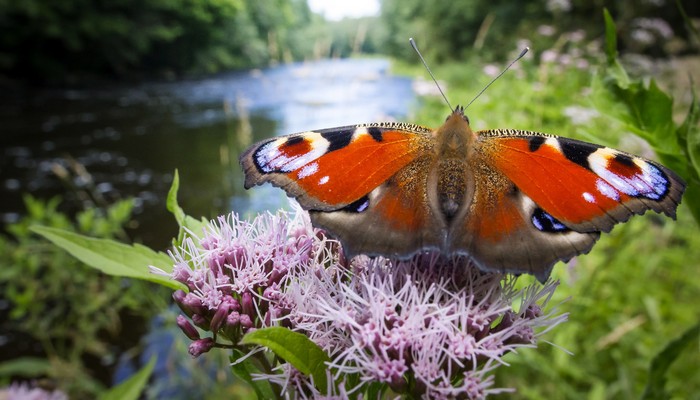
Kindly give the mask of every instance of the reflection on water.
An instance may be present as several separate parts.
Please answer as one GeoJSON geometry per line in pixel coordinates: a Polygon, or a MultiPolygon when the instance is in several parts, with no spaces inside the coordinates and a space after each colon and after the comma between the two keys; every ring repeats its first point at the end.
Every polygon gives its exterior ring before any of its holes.
{"type": "Polygon", "coordinates": [[[164,199],[175,169],[179,169],[181,180],[179,199],[184,209],[192,215],[210,218],[233,209],[243,212],[278,208],[286,203],[282,191],[264,187],[244,193],[242,186],[242,174],[236,160],[240,151],[256,140],[275,135],[320,128],[391,119],[403,119],[414,100],[409,79],[387,75],[388,61],[379,59],[333,60],[283,66],[264,70],[223,74],[204,79],[167,83],[150,83],[134,87],[82,90],[44,91],[18,95],[0,94],[0,123],[3,128],[0,137],[0,216],[3,222],[15,221],[22,212],[21,193],[28,192],[42,198],[58,194],[63,196],[70,210],[79,207],[81,199],[54,175],[58,165],[70,169],[72,160],[85,167],[92,177],[93,182],[76,176],[67,185],[79,188],[92,185],[95,191],[108,199],[136,196],[137,202],[136,218],[140,224],[134,236],[150,245],[165,248],[176,232],[176,225],[165,210],[164,199]]]}

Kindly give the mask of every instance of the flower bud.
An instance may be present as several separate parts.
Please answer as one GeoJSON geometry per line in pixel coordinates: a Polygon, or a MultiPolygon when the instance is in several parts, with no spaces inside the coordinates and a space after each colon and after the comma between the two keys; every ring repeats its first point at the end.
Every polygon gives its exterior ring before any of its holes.
{"type": "Polygon", "coordinates": [[[197,330],[190,322],[186,317],[182,315],[178,315],[176,319],[177,326],[181,329],[186,336],[192,340],[197,340],[201,338],[197,330]]]}
{"type": "Polygon", "coordinates": [[[226,327],[237,327],[240,323],[240,317],[241,317],[239,313],[235,311],[233,311],[227,316],[226,321],[226,327]]]}
{"type": "Polygon", "coordinates": [[[203,314],[207,312],[206,308],[202,304],[201,300],[195,296],[191,293],[187,293],[185,297],[182,300],[181,304],[182,304],[181,308],[184,307],[183,311],[190,316],[193,314],[203,314]]]}
{"type": "Polygon", "coordinates": [[[210,326],[209,323],[206,318],[199,314],[192,314],[191,318],[195,325],[202,329],[206,331],[210,330],[210,326]]]}
{"type": "Polygon", "coordinates": [[[207,352],[213,348],[215,344],[214,340],[211,338],[200,339],[196,340],[189,345],[188,350],[189,354],[194,358],[195,358],[202,354],[207,352]]]}
{"type": "Polygon", "coordinates": [[[255,317],[255,310],[253,297],[251,293],[246,291],[241,296],[241,301],[240,301],[242,309],[243,314],[247,314],[251,319],[255,317]]]}
{"type": "Polygon", "coordinates": [[[247,329],[252,328],[254,324],[252,320],[249,315],[245,314],[241,314],[240,317],[240,323],[242,328],[247,329]]]}
{"type": "Polygon", "coordinates": [[[220,328],[224,320],[228,314],[228,307],[226,304],[222,303],[217,309],[214,315],[211,320],[210,325],[210,330],[213,332],[217,332],[220,328]]]}

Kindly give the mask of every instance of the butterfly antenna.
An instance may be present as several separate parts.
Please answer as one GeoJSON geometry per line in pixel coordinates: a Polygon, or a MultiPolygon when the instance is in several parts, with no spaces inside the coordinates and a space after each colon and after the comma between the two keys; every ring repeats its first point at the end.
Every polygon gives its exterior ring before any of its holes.
{"type": "Polygon", "coordinates": [[[437,81],[427,64],[421,53],[418,48],[416,43],[413,38],[409,38],[409,42],[417,54],[436,85],[440,93],[450,109],[450,110],[454,112],[454,110],[449,102],[447,98],[437,81]]]}
{"type": "Polygon", "coordinates": [[[464,108],[465,109],[469,107],[483,92],[487,90],[489,86],[490,86],[506,72],[529,51],[529,47],[525,47],[517,57],[499,74],[488,83],[464,108]]]}

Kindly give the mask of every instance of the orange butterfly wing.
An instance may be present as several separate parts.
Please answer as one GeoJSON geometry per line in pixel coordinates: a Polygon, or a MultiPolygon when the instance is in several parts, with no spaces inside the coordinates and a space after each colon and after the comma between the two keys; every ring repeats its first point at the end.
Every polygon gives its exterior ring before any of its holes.
{"type": "Polygon", "coordinates": [[[396,123],[351,126],[300,133],[268,140],[256,144],[241,155],[240,160],[246,175],[245,186],[247,188],[267,182],[282,188],[298,200],[305,209],[329,211],[343,208],[362,198],[416,158],[430,146],[428,136],[430,130],[415,125],[396,123]]]}

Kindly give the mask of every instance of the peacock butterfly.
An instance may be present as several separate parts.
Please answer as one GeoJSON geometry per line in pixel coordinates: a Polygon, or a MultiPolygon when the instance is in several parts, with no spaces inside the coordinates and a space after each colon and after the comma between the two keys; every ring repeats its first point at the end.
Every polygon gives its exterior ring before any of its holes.
{"type": "Polygon", "coordinates": [[[265,140],[250,147],[239,157],[245,176],[245,189],[268,182],[283,189],[310,213],[312,223],[340,240],[347,257],[359,254],[406,258],[423,251],[435,250],[445,255],[467,255],[481,270],[532,274],[542,281],[548,278],[554,264],[588,252],[603,232],[609,232],[615,224],[626,221],[633,215],[653,210],[673,218],[685,188],[683,180],[669,169],[655,162],[608,147],[542,133],[509,129],[473,131],[462,107],[457,106],[438,130],[406,123],[373,123],[304,132],[265,140]]]}

